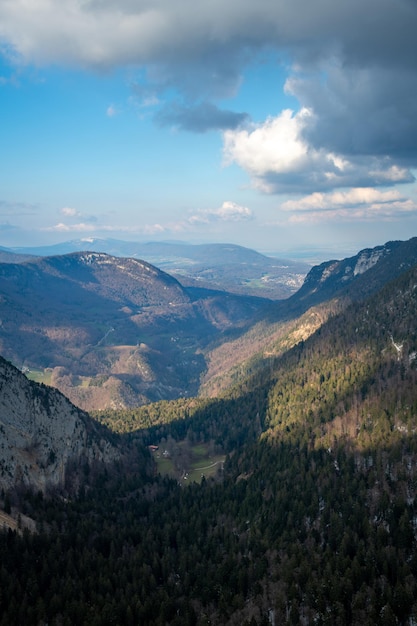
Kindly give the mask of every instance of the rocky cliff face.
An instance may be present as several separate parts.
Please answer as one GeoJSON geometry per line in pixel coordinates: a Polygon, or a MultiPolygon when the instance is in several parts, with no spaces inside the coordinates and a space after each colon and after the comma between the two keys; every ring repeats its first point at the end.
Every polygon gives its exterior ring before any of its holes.
{"type": "Polygon", "coordinates": [[[43,492],[52,487],[63,487],[70,478],[68,469],[72,468],[72,477],[75,481],[79,472],[86,464],[91,465],[98,462],[110,462],[120,457],[118,449],[110,441],[106,432],[87,415],[72,405],[68,399],[55,389],[29,381],[23,374],[7,361],[0,357],[0,489],[8,489],[20,485],[29,486],[43,492]]]}
{"type": "Polygon", "coordinates": [[[382,246],[362,250],[355,256],[341,260],[334,260],[326,262],[312,268],[308,274],[301,289],[289,300],[293,303],[306,303],[310,306],[334,297],[338,295],[347,295],[354,299],[361,299],[377,290],[390,280],[394,279],[417,263],[417,237],[404,241],[391,241],[382,246]]]}

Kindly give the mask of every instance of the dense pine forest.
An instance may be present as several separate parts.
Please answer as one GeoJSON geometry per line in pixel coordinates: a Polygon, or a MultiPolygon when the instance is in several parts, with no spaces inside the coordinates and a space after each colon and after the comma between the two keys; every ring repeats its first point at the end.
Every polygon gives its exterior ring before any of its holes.
{"type": "Polygon", "coordinates": [[[265,358],[254,373],[216,399],[187,399],[157,403],[125,411],[104,411],[94,416],[117,433],[135,455],[127,473],[121,464],[88,474],[77,499],[22,491],[1,495],[4,510],[19,509],[23,521],[27,516],[36,521],[36,532],[29,531],[21,521],[19,529],[0,532],[0,625],[142,625],[271,624],[388,625],[417,623],[417,328],[417,267],[368,298],[351,303],[340,312],[335,303],[329,305],[335,313],[315,334],[278,357],[265,358]],[[216,471],[187,482],[179,478],[202,445],[210,458],[223,458],[216,471]]]}

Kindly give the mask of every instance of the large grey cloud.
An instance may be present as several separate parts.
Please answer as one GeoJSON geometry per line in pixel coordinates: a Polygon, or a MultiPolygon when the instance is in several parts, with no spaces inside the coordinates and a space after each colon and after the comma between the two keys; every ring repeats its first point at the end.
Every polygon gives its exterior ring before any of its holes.
{"type": "Polygon", "coordinates": [[[309,193],[313,191],[325,191],[340,187],[350,187],[389,186],[399,183],[413,182],[414,178],[409,169],[398,164],[388,155],[345,154],[340,150],[331,150],[319,140],[316,147],[308,138],[311,130],[315,129],[318,117],[311,109],[304,108],[295,114],[289,110],[285,110],[279,116],[268,118],[263,124],[250,124],[246,128],[230,129],[224,132],[224,153],[226,163],[234,162],[248,172],[252,179],[254,186],[267,193],[309,193]]]}
{"type": "Polygon", "coordinates": [[[122,64],[142,65],[152,63],[167,67],[174,65],[178,72],[193,67],[208,68],[200,77],[201,86],[222,77],[229,81],[235,78],[248,55],[269,46],[290,51],[292,57],[303,64],[314,64],[333,53],[350,66],[414,67],[417,50],[416,36],[417,16],[415,0],[351,0],[347,2],[328,0],[259,0],[255,3],[251,0],[200,0],[197,4],[184,0],[57,0],[3,0],[0,4],[0,36],[27,60],[43,63],[63,62],[94,67],[110,68],[122,64]]]}
{"type": "Polygon", "coordinates": [[[249,118],[247,113],[239,113],[227,110],[220,109],[212,103],[203,102],[195,105],[184,105],[177,103],[169,105],[162,109],[156,116],[156,121],[162,126],[173,126],[193,132],[202,133],[212,130],[223,130],[231,128],[236,128],[249,118]]]}
{"type": "Polygon", "coordinates": [[[237,90],[244,66],[265,50],[276,50],[291,67],[287,88],[299,99],[301,109],[312,113],[298,125],[295,143],[303,146],[298,159],[288,167],[269,166],[265,159],[265,149],[259,150],[265,167],[261,170],[250,155],[242,156],[243,135],[227,135],[225,149],[228,158],[242,164],[260,185],[272,191],[301,187],[313,189],[314,184],[323,189],[333,186],[386,184],[397,176],[397,182],[412,180],[408,168],[417,166],[417,117],[414,112],[417,95],[417,4],[415,0],[271,0],[201,0],[197,3],[188,0],[37,0],[1,0],[0,5],[0,39],[5,54],[17,56],[24,62],[43,64],[65,64],[104,71],[122,65],[146,67],[149,83],[161,93],[173,88],[182,95],[188,106],[161,110],[159,122],[176,123],[183,128],[199,131],[209,128],[232,128],[243,120],[242,114],[219,109],[211,102],[231,95],[237,90]]]}
{"type": "Polygon", "coordinates": [[[417,144],[417,118],[416,113],[417,91],[417,68],[346,68],[334,63],[326,66],[326,79],[315,76],[307,78],[293,78],[288,81],[288,88],[305,106],[310,108],[316,113],[314,121],[304,129],[303,136],[317,147],[319,146],[348,155],[388,155],[405,164],[415,164],[417,144]]]}

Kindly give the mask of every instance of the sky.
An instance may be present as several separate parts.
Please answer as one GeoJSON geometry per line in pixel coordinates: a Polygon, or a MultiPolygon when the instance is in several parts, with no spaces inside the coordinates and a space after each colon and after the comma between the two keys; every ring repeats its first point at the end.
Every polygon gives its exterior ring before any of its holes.
{"type": "Polygon", "coordinates": [[[0,247],[43,245],[90,237],[143,241],[230,242],[277,255],[339,258],[393,239],[405,240],[417,234],[417,0],[255,0],[48,0],[0,0],[0,247]]]}

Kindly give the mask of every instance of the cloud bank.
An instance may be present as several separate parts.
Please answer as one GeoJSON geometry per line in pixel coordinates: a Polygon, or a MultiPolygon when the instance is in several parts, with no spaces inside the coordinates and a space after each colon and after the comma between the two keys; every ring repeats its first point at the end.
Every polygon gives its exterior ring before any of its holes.
{"type": "Polygon", "coordinates": [[[253,214],[251,210],[236,203],[231,201],[225,201],[218,209],[199,210],[190,216],[187,220],[189,224],[197,224],[201,223],[206,224],[212,222],[216,222],[220,221],[225,222],[236,222],[249,220],[253,218],[253,214]]]}
{"type": "Polygon", "coordinates": [[[317,192],[296,200],[289,200],[281,204],[281,210],[292,212],[289,221],[294,223],[326,221],[348,221],[357,220],[370,222],[375,221],[392,221],[407,217],[417,211],[417,203],[402,195],[399,191],[394,189],[383,191],[371,188],[354,188],[347,191],[340,191],[328,193],[317,192]]]}
{"type": "MultiPolygon", "coordinates": [[[[21,63],[54,65],[58,64],[104,72],[121,66],[142,69],[156,99],[171,89],[180,97],[177,103],[163,105],[156,117],[156,123],[194,132],[224,131],[224,159],[246,170],[256,188],[268,193],[309,193],[347,187],[385,186],[414,180],[412,171],[417,165],[417,117],[414,112],[417,99],[417,3],[413,0],[354,0],[349,2],[292,0],[202,0],[197,4],[190,4],[189,0],[55,0],[4,0],[0,5],[0,43],[3,54],[21,63]],[[214,103],[236,93],[245,66],[267,50],[274,50],[284,60],[289,74],[285,89],[299,101],[298,111],[283,111],[257,125],[251,124],[247,114],[221,108],[214,103]]],[[[106,113],[111,116],[116,112],[111,105],[106,113]]]]}
{"type": "Polygon", "coordinates": [[[247,221],[253,219],[253,214],[251,210],[232,201],[224,201],[220,207],[212,209],[200,209],[190,213],[187,217],[171,222],[129,226],[117,224],[104,224],[95,216],[85,217],[77,210],[73,208],[63,208],[60,212],[67,220],[44,228],[45,231],[58,233],[115,232],[145,235],[158,235],[166,233],[198,232],[207,225],[233,223],[247,221]],[[78,221],[81,217],[86,221],[78,221]]]}
{"type": "Polygon", "coordinates": [[[276,117],[267,119],[263,124],[253,125],[243,129],[229,130],[224,133],[224,154],[226,165],[234,162],[248,172],[252,179],[255,187],[267,193],[298,193],[352,186],[390,185],[398,183],[412,182],[414,178],[409,168],[398,165],[389,155],[367,155],[347,153],[341,150],[334,152],[322,142],[309,141],[309,135],[316,126],[317,118],[312,109],[303,108],[296,114],[289,110],[284,111],[276,117]]]}
{"type": "MultiPolygon", "coordinates": [[[[127,64],[136,65],[159,64],[166,67],[173,65],[179,72],[183,66],[215,69],[218,77],[211,77],[213,82],[228,80],[239,73],[241,65],[247,58],[247,54],[270,46],[287,50],[299,64],[312,66],[331,56],[339,56],[351,67],[371,66],[413,68],[415,63],[416,43],[415,39],[416,9],[414,0],[351,0],[348,4],[326,0],[308,3],[302,0],[230,0],[227,4],[219,0],[202,0],[194,7],[186,0],[68,0],[64,3],[58,0],[5,0],[0,5],[0,32],[2,39],[27,61],[39,63],[62,63],[107,69],[127,64]]],[[[210,71],[200,78],[202,85],[210,78],[210,71]]]]}

